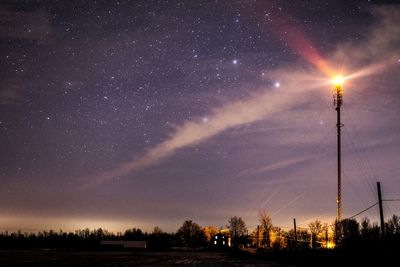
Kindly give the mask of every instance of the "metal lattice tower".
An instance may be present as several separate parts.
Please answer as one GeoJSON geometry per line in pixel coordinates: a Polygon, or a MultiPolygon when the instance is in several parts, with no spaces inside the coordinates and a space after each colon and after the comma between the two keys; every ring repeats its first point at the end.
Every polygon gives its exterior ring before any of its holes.
{"type": "Polygon", "coordinates": [[[337,131],[337,176],[338,181],[337,196],[337,221],[340,222],[341,220],[342,207],[341,194],[341,129],[344,125],[341,122],[341,107],[343,103],[343,78],[338,77],[333,81],[334,85],[334,89],[333,93],[335,109],[337,113],[337,125],[336,123],[337,131]]]}

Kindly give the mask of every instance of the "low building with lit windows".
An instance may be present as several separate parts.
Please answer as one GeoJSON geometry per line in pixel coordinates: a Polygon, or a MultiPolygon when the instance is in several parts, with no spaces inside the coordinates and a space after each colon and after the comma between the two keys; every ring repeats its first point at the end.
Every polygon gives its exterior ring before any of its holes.
{"type": "Polygon", "coordinates": [[[213,246],[219,248],[230,247],[231,245],[231,238],[227,235],[221,232],[219,232],[219,233],[213,236],[211,240],[213,246]]]}

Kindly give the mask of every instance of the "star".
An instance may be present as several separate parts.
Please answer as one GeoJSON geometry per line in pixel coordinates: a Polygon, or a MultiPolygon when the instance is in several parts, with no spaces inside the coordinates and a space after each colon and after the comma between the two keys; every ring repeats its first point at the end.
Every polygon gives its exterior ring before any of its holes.
{"type": "MultiPolygon", "coordinates": [[[[153,224],[168,225],[166,231],[176,231],[182,219],[195,209],[198,217],[211,219],[201,222],[226,224],[228,214],[243,216],[253,209],[252,203],[266,194],[267,180],[298,179],[300,183],[288,183],[280,188],[268,204],[273,212],[293,198],[300,205],[282,210],[282,221],[272,218],[277,226],[286,224],[292,216],[310,217],[315,213],[336,215],[332,200],[336,190],[318,178],[333,176],[336,172],[323,168],[335,163],[335,150],[329,146],[337,139],[328,135],[318,149],[312,149],[334,125],[332,120],[335,110],[321,101],[331,97],[331,85],[321,91],[317,70],[312,66],[321,59],[333,66],[340,66],[338,52],[346,58],[346,69],[350,70],[366,64],[383,62],[388,71],[376,76],[357,78],[359,82],[345,99],[347,111],[356,115],[353,122],[344,117],[347,129],[362,130],[363,144],[373,140],[383,144],[400,131],[400,121],[395,119],[400,108],[393,99],[398,99],[396,68],[400,68],[400,55],[395,46],[399,5],[385,9],[385,23],[380,23],[364,6],[362,12],[357,9],[358,1],[324,1],[319,5],[312,5],[313,1],[204,1],[152,1],[139,0],[135,1],[68,1],[81,3],[77,12],[64,12],[67,4],[58,1],[0,1],[0,8],[8,30],[0,30],[2,41],[0,92],[0,135],[8,138],[0,138],[0,176],[7,174],[0,190],[0,217],[9,212],[26,216],[32,214],[44,222],[51,217],[72,219],[74,213],[84,222],[91,218],[113,218],[116,224],[133,219],[148,222],[143,231],[153,224]],[[307,187],[314,188],[316,194],[330,196],[309,209],[300,208],[314,204],[317,197],[310,193],[299,199],[295,195],[307,187]],[[357,112],[358,107],[379,105],[382,112],[357,112]],[[85,200],[78,187],[90,180],[97,184],[85,191],[85,200]],[[351,99],[351,92],[373,93],[373,97],[351,99]],[[238,205],[231,205],[233,199],[240,199],[241,194],[250,199],[238,205]],[[310,151],[309,159],[302,165],[301,151],[310,151]],[[59,193],[58,210],[53,212],[52,200],[59,193]],[[1,193],[15,188],[21,191],[8,197],[1,193]],[[378,131],[368,122],[377,120],[380,127],[378,131]],[[222,213],[209,212],[210,205],[222,213]],[[121,182],[119,186],[112,185],[118,178],[121,182]],[[123,203],[130,203],[128,213],[123,203]],[[381,38],[376,42],[377,32],[381,38]]],[[[388,178],[387,188],[400,186],[398,182],[389,183],[391,175],[400,175],[395,160],[400,143],[391,148],[375,150],[364,149],[380,161],[375,164],[388,178]]],[[[367,203],[369,187],[355,181],[367,203]]],[[[362,203],[348,203],[349,210],[364,209],[362,203]]],[[[248,222],[252,227],[258,225],[257,216],[252,216],[248,222]]],[[[40,225],[38,230],[47,230],[49,225],[40,225]]]]}

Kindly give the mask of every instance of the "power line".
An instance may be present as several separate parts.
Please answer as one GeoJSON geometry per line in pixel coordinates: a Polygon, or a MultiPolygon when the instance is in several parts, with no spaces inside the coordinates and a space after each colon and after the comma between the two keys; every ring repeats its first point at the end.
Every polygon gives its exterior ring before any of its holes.
{"type": "MultiPolygon", "coordinates": [[[[354,215],[344,219],[344,220],[348,219],[352,219],[367,211],[371,209],[377,205],[378,205],[378,202],[376,202],[376,203],[355,214],[354,215]]],[[[399,199],[386,199],[381,201],[384,201],[388,202],[397,201],[395,202],[400,201],[400,197],[399,199]]],[[[309,227],[306,227],[298,225],[297,224],[297,228],[301,230],[301,229],[305,230],[309,230],[309,227]]],[[[329,227],[336,225],[334,224],[329,224],[331,225],[326,225],[329,227]]],[[[279,227],[282,228],[290,228],[288,227],[279,227]]]]}
{"type": "Polygon", "coordinates": [[[344,182],[346,182],[350,185],[349,187],[353,192],[353,194],[350,194],[350,197],[353,198],[353,203],[355,199],[356,199],[362,202],[362,206],[367,206],[368,204],[365,200],[363,196],[359,191],[357,185],[356,187],[350,178],[345,171],[342,171],[344,179],[343,178],[344,182]]]}
{"type": "Polygon", "coordinates": [[[378,204],[378,202],[376,202],[376,203],[367,208],[356,214],[346,219],[351,219],[367,211],[372,208],[378,204]]]}
{"type": "Polygon", "coordinates": [[[344,131],[345,135],[348,139],[349,143],[345,142],[344,141],[345,145],[348,145],[349,150],[354,153],[354,166],[355,168],[358,172],[361,178],[365,178],[365,179],[370,190],[371,196],[375,196],[375,192],[374,188],[373,183],[376,182],[376,175],[375,175],[371,164],[366,160],[367,158],[364,159],[352,138],[350,132],[348,128],[344,127],[344,131]],[[372,178],[368,175],[366,169],[369,168],[373,174],[372,178]]]}
{"type": "MultiPolygon", "coordinates": [[[[361,151],[363,146],[365,148],[366,146],[359,140],[361,143],[361,147],[357,147],[351,136],[350,129],[345,130],[349,132],[347,134],[349,138],[352,143],[360,157],[360,159],[363,159],[360,152],[364,152],[366,151],[361,151]]],[[[377,175],[370,161],[367,153],[365,153],[365,158],[366,162],[362,163],[368,165],[372,174],[376,181],[376,179],[377,175]]],[[[352,128],[357,131],[357,125],[354,121],[351,113],[347,111],[347,117],[350,121],[350,128],[352,128]]]]}
{"type": "Polygon", "coordinates": [[[400,201],[400,199],[386,199],[381,201],[388,202],[400,201]]]}

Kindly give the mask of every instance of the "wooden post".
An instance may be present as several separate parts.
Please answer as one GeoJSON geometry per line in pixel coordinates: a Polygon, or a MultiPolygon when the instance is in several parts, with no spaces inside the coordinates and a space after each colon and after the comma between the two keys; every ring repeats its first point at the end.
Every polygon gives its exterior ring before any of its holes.
{"type": "Polygon", "coordinates": [[[293,219],[294,223],[294,230],[295,244],[296,249],[297,247],[297,234],[296,223],[296,219],[295,218],[293,219]]]}
{"type": "Polygon", "coordinates": [[[378,198],[379,205],[380,219],[382,239],[385,235],[385,231],[384,218],[383,213],[382,198],[380,182],[377,182],[378,198]]]}

